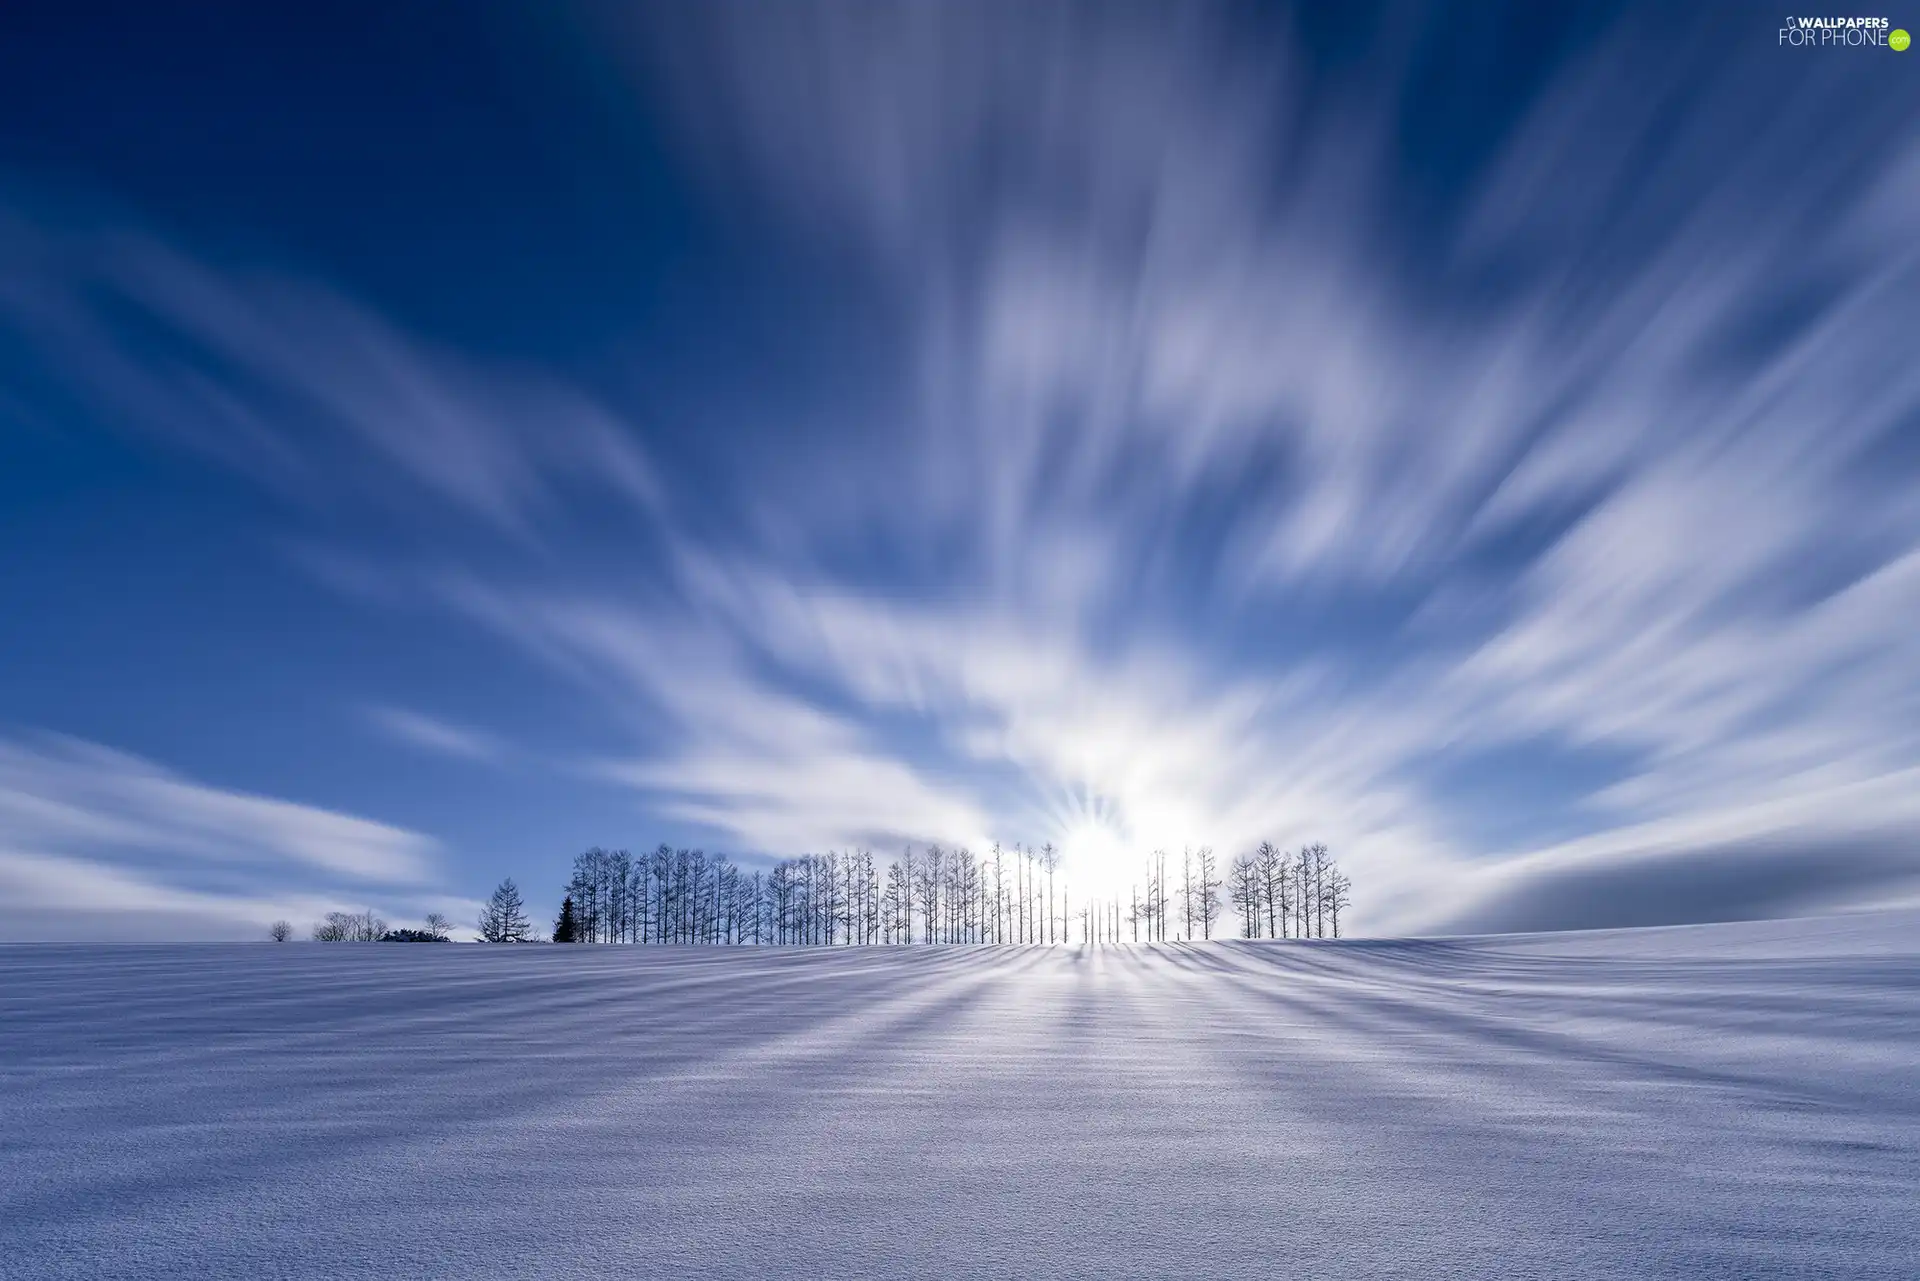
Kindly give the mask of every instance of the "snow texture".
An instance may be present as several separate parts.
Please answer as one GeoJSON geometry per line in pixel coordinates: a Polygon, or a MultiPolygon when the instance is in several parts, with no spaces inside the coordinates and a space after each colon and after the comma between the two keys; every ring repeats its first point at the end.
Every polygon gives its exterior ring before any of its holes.
{"type": "Polygon", "coordinates": [[[1448,940],[1083,948],[686,949],[339,945],[23,946],[0,948],[0,1274],[9,1277],[1013,1277],[1017,1276],[1914,1277],[1920,1248],[1920,914],[1895,913],[1800,922],[1448,940]]]}

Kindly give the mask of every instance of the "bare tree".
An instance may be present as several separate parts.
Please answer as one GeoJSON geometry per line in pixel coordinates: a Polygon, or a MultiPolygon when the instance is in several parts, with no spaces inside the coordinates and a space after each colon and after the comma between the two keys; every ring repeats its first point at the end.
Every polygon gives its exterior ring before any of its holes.
{"type": "Polygon", "coordinates": [[[437,939],[444,939],[449,936],[451,929],[451,922],[444,914],[437,912],[432,912],[425,915],[424,922],[427,933],[437,939]]]}
{"type": "Polygon", "coordinates": [[[1312,937],[1312,920],[1309,890],[1312,882],[1312,857],[1310,847],[1304,845],[1294,854],[1293,871],[1293,895],[1297,926],[1297,936],[1303,938],[1312,937]]]}
{"type": "Polygon", "coordinates": [[[1285,869],[1285,856],[1279,848],[1269,841],[1261,844],[1255,854],[1256,871],[1259,878],[1258,892],[1264,907],[1267,937],[1285,937],[1286,919],[1281,904],[1284,898],[1281,884],[1285,869]]]}
{"type": "Polygon", "coordinates": [[[942,942],[938,929],[938,917],[945,866],[945,851],[939,844],[930,844],[925,852],[918,890],[918,894],[923,926],[923,942],[942,942]]]}
{"type": "Polygon", "coordinates": [[[319,942],[368,942],[380,940],[388,930],[387,922],[370,910],[364,913],[329,912],[324,919],[313,927],[312,938],[319,942]]]}
{"type": "Polygon", "coordinates": [[[911,908],[911,892],[908,879],[909,873],[898,860],[889,864],[882,894],[883,941],[889,943],[910,943],[909,919],[911,908]]]}
{"type": "Polygon", "coordinates": [[[531,920],[526,916],[524,900],[513,879],[509,877],[501,882],[492,893],[481,915],[478,925],[481,940],[491,943],[517,943],[527,941],[531,936],[531,920]]]}
{"type": "Polygon", "coordinates": [[[1328,849],[1324,844],[1314,843],[1303,851],[1308,872],[1307,881],[1308,890],[1306,896],[1312,913],[1313,937],[1324,937],[1326,932],[1327,882],[1329,867],[1328,849]]]}
{"type": "Polygon", "coordinates": [[[1261,921],[1260,912],[1260,897],[1261,881],[1256,855],[1243,853],[1234,857],[1230,866],[1228,880],[1229,894],[1239,915],[1243,938],[1259,938],[1261,921]]]}
{"type": "Polygon", "coordinates": [[[606,852],[599,869],[602,880],[600,895],[601,914],[600,929],[603,942],[628,942],[627,930],[631,914],[629,899],[631,888],[632,854],[624,848],[606,852]]]}
{"type": "Polygon", "coordinates": [[[1340,923],[1340,912],[1351,905],[1351,880],[1334,866],[1328,884],[1327,904],[1331,915],[1332,934],[1335,939],[1341,938],[1340,923]]]}
{"type": "Polygon", "coordinates": [[[1192,852],[1190,848],[1183,846],[1183,879],[1182,883],[1183,929],[1183,941],[1190,940],[1191,936],[1194,911],[1194,890],[1192,878],[1192,852]]]}
{"type": "Polygon", "coordinates": [[[1054,911],[1053,878],[1059,862],[1059,853],[1049,841],[1041,850],[1041,861],[1047,875],[1047,895],[1046,942],[1051,943],[1055,942],[1054,927],[1055,922],[1054,911]]]}
{"type": "Polygon", "coordinates": [[[1011,906],[1013,942],[1024,944],[1028,941],[1025,922],[1027,901],[1026,884],[1027,851],[1024,846],[1016,844],[1014,848],[1015,855],[1013,901],[1011,906]]]}
{"type": "Polygon", "coordinates": [[[293,927],[289,921],[283,919],[274,921],[269,928],[269,936],[274,942],[283,943],[289,940],[293,933],[293,927]]]}
{"type": "Polygon", "coordinates": [[[913,920],[913,911],[919,892],[917,863],[913,848],[908,846],[899,865],[901,869],[901,893],[899,897],[901,936],[896,940],[910,944],[914,941],[913,920]]]}
{"type": "Polygon", "coordinates": [[[1199,876],[1196,888],[1198,896],[1197,911],[1202,923],[1203,939],[1210,939],[1212,924],[1220,918],[1223,907],[1219,894],[1222,885],[1217,858],[1210,846],[1201,846],[1196,855],[1196,866],[1199,876]]]}
{"type": "MultiPolygon", "coordinates": [[[[963,846],[929,845],[878,868],[870,850],[802,854],[751,873],[722,854],[661,846],[644,859],[595,847],[577,858],[565,887],[563,921],[555,933],[577,942],[706,944],[1067,943],[1077,916],[1085,944],[1118,942],[1130,922],[1134,941],[1166,942],[1171,894],[1165,850],[1151,853],[1144,882],[1113,898],[1088,897],[1076,908],[1070,889],[1055,886],[1062,859],[1056,847],[996,846],[993,867],[963,846]]],[[[1323,934],[1329,926],[1337,938],[1352,886],[1321,844],[1286,855],[1268,843],[1223,865],[1208,845],[1182,849],[1180,940],[1207,939],[1231,909],[1246,937],[1323,934]]],[[[480,917],[480,935],[486,941],[520,941],[533,937],[521,895],[510,878],[498,887],[480,917]]],[[[387,936],[386,923],[371,913],[331,913],[313,932],[322,941],[353,941],[387,936]]],[[[427,916],[428,930],[392,932],[444,940],[451,930],[445,915],[427,916]]]]}
{"type": "Polygon", "coordinates": [[[1147,900],[1145,906],[1148,942],[1165,941],[1166,909],[1166,896],[1165,865],[1167,856],[1165,850],[1155,849],[1149,859],[1147,878],[1147,900]]]}

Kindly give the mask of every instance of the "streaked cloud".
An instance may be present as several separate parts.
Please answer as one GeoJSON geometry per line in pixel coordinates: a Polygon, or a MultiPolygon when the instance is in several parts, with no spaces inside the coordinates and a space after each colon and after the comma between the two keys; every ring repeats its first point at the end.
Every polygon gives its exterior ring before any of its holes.
{"type": "Polygon", "coordinates": [[[385,706],[373,706],[366,709],[367,720],[381,732],[398,741],[441,755],[474,762],[497,763],[507,757],[506,747],[498,738],[483,731],[458,725],[437,717],[405,708],[385,706]]]}
{"type": "Polygon", "coordinates": [[[370,505],[386,513],[404,513],[425,502],[523,538],[564,515],[568,497],[588,493],[616,498],[643,513],[660,500],[659,480],[632,433],[592,397],[548,381],[472,361],[405,335],[365,307],[319,284],[258,269],[219,267],[140,233],[66,215],[60,226],[0,215],[0,259],[11,282],[0,294],[0,312],[68,393],[123,429],[147,433],[253,477],[295,501],[337,512],[370,505]]]}
{"type": "Polygon", "coordinates": [[[49,924],[84,917],[111,935],[105,923],[117,916],[142,918],[135,936],[148,937],[182,927],[255,937],[275,917],[290,916],[303,928],[312,915],[378,895],[393,911],[408,905],[438,876],[436,843],[425,836],[375,821],[271,797],[226,790],[188,779],[137,757],[69,738],[0,742],[0,889],[10,915],[33,918],[7,922],[10,936],[61,936],[49,924]]]}
{"type": "MultiPolygon", "coordinates": [[[[1596,833],[1717,814],[1764,816],[1783,793],[1886,835],[1907,820],[1884,784],[1916,763],[1913,556],[1920,539],[1913,456],[1894,447],[1920,405],[1920,376],[1894,336],[1920,324],[1920,260],[1888,209],[1914,211],[1912,106],[1831,66],[1776,94],[1762,50],[1731,50],[1711,23],[1668,25],[1656,40],[1632,15],[1555,75],[1452,204],[1424,262],[1382,235],[1397,190],[1386,117],[1407,86],[1375,82],[1372,97],[1322,93],[1273,30],[1260,41],[1200,10],[825,6],[806,10],[797,40],[779,40],[751,7],[717,7],[694,39],[650,30],[647,53],[681,60],[671,83],[704,163],[789,205],[811,234],[864,244],[921,316],[926,407],[906,464],[884,459],[863,473],[900,516],[893,538],[951,538],[968,569],[932,609],[817,573],[788,548],[751,567],[697,562],[689,586],[721,634],[754,638],[738,679],[764,688],[769,668],[877,719],[918,716],[951,748],[947,776],[971,796],[992,792],[982,773],[1006,766],[1038,797],[1090,796],[1146,841],[1243,841],[1298,825],[1325,830],[1396,896],[1373,899],[1369,925],[1446,925],[1430,886],[1492,883],[1467,867],[1534,869],[1569,852],[1485,849],[1425,768],[1434,756],[1523,747],[1546,756],[1604,749],[1621,762],[1566,803],[1596,833]],[[1268,647],[1262,623],[1299,612],[1326,620],[1268,647]],[[1840,140],[1818,123],[1843,117],[1860,125],[1840,140]],[[1370,635],[1338,620],[1371,609],[1370,635]]],[[[1794,837],[1811,853],[1828,847],[1803,813],[1794,837]]]]}
{"type": "MultiPolygon", "coordinates": [[[[137,232],[54,232],[22,214],[0,225],[0,315],[114,418],[250,474],[338,524],[300,560],[359,599],[501,640],[621,725],[631,749],[583,753],[582,773],[634,793],[637,845],[649,820],[690,823],[751,854],[860,842],[1050,840],[1097,823],[1123,848],[1327,839],[1354,871],[1361,929],[1502,928],[1704,918],[1873,903],[1912,893],[1912,773],[1920,767],[1920,377],[1906,335],[1920,330],[1920,150],[1916,99],[1834,63],[1781,70],[1704,18],[1645,29],[1633,14],[1548,70],[1442,194],[1422,189],[1407,156],[1414,33],[1377,48],[1351,81],[1312,72],[1285,20],[1245,27],[1207,6],[717,5],[610,27],[638,111],[661,113],[715,206],[771,210],[792,255],[851,255],[899,327],[909,395],[880,429],[841,403],[763,408],[810,424],[771,460],[745,448],[698,482],[657,460],[618,393],[444,349],[329,287],[198,257],[137,232]],[[404,553],[351,555],[365,497],[416,516],[404,553]],[[599,503],[633,517],[584,556],[576,509],[599,503]],[[475,524],[544,553],[523,561],[474,536],[475,524]]],[[[181,796],[102,763],[109,804],[47,809],[73,851],[143,831],[268,830],[296,863],[345,845],[335,872],[359,877],[418,838],[184,784],[181,796]]],[[[506,759],[498,739],[415,710],[375,707],[372,723],[406,744],[477,763],[506,759]]],[[[44,766],[12,792],[16,824],[87,771],[44,766]]]]}

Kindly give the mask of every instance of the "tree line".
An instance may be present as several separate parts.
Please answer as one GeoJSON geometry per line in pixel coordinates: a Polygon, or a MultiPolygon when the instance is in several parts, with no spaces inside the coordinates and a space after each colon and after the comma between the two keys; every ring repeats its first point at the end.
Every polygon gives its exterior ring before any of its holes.
{"type": "Polygon", "coordinates": [[[1351,904],[1351,884],[1323,843],[1286,852],[1270,842],[1223,865],[1210,846],[1182,850],[1177,862],[1163,849],[1148,856],[1141,875],[1123,894],[1075,895],[1053,845],[994,847],[986,854],[932,844],[883,863],[868,850],[806,855],[751,870],[723,856],[663,844],[644,854],[594,847],[576,857],[552,931],[535,931],[517,885],[509,878],[494,891],[477,924],[483,942],[523,942],[545,935],[561,943],[808,945],[1153,941],[1211,939],[1231,909],[1243,938],[1340,938],[1340,914],[1351,904]]]}
{"type": "MultiPolygon", "coordinates": [[[[317,942],[446,942],[451,940],[452,922],[443,913],[429,913],[424,920],[424,928],[390,928],[387,922],[369,909],[365,913],[331,912],[312,926],[310,937],[317,942]]],[[[269,937],[276,942],[289,942],[294,932],[292,924],[285,920],[276,920],[269,928],[269,937]]]]}

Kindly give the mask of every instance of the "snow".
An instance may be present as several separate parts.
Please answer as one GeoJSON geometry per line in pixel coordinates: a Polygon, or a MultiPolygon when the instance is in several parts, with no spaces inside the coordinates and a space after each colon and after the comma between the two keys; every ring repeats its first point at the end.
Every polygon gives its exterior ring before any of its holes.
{"type": "Polygon", "coordinates": [[[13,1277],[1202,1276],[1913,1277],[1920,1249],[1920,914],[1898,913],[1797,922],[1454,940],[1089,948],[687,949],[341,945],[23,946],[0,948],[0,1276],[13,1277]]]}

